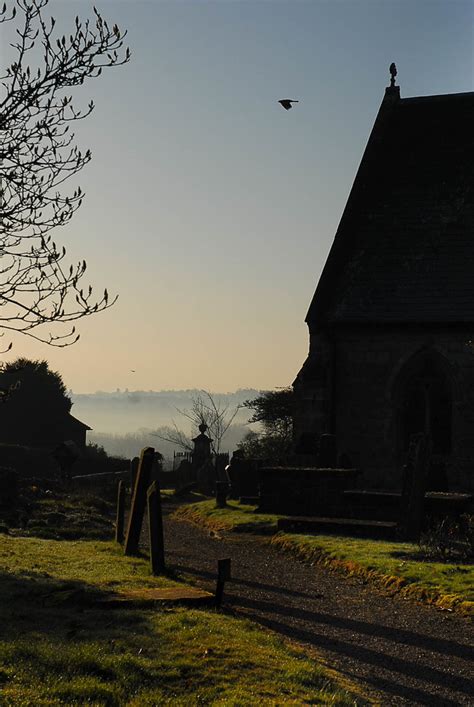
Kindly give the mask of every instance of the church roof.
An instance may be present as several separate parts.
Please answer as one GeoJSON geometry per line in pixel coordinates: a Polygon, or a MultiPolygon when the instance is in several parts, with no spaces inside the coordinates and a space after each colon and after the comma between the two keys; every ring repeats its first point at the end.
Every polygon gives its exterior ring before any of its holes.
{"type": "Polygon", "coordinates": [[[392,85],[386,91],[325,266],[306,318],[309,325],[323,323],[474,323],[474,93],[468,93],[400,99],[398,87],[392,85]]]}

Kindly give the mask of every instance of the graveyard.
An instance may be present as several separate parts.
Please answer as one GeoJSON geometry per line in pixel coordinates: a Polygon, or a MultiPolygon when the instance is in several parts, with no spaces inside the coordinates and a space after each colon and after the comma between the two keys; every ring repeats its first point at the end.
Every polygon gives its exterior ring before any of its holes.
{"type": "MultiPolygon", "coordinates": [[[[276,628],[240,592],[247,584],[258,597],[269,590],[261,575],[271,577],[276,597],[295,594],[293,613],[308,613],[306,595],[318,597],[321,586],[343,583],[352,598],[346,602],[350,617],[356,611],[351,602],[373,605],[390,617],[392,602],[408,601],[407,613],[423,609],[454,620],[464,622],[472,615],[474,567],[465,547],[450,545],[444,558],[429,556],[433,547],[400,539],[384,540],[348,534],[300,531],[284,521],[297,521],[289,499],[288,514],[265,511],[265,485],[256,483],[267,471],[281,475],[281,468],[264,467],[251,479],[248,471],[259,467],[238,455],[235,466],[243,473],[239,484],[235,468],[224,470],[234,483],[227,483],[207,450],[205,429],[197,438],[200,452],[193,461],[183,460],[183,474],[163,471],[161,456],[149,446],[123,470],[62,479],[18,479],[17,491],[22,511],[15,514],[12,503],[2,511],[0,558],[2,566],[2,628],[0,666],[5,704],[68,704],[88,702],[107,705],[166,703],[280,703],[376,704],[383,684],[352,679],[346,665],[331,654],[331,659],[318,653],[318,641],[303,645],[297,631],[276,628]],[[297,566],[310,584],[297,584],[298,591],[287,586],[297,566]]],[[[268,611],[284,609],[259,598],[254,605],[268,611]]],[[[459,678],[456,694],[465,695],[467,682],[459,678]]]]}
{"type": "Polygon", "coordinates": [[[324,666],[318,657],[247,620],[231,616],[215,607],[213,595],[191,584],[192,579],[170,569],[153,574],[146,546],[128,556],[114,539],[113,511],[112,505],[91,496],[79,496],[64,490],[49,494],[41,512],[28,530],[2,526],[0,557],[2,580],[0,584],[0,675],[3,705],[48,705],[83,704],[123,705],[219,703],[238,704],[255,699],[265,705],[283,697],[289,703],[306,703],[316,699],[320,704],[368,704],[362,690],[324,666]],[[74,536],[60,519],[68,516],[70,525],[72,508],[83,515],[83,526],[76,522],[74,536]],[[85,509],[95,507],[95,532],[103,539],[90,539],[92,520],[85,509]]]}
{"type": "Polygon", "coordinates": [[[84,20],[80,1],[12,0],[0,7],[2,37],[7,37],[0,104],[0,690],[1,707],[251,705],[473,705],[474,585],[474,324],[472,269],[474,242],[473,140],[472,35],[468,3],[407,4],[358,2],[271,3],[114,3],[118,21],[106,20],[95,6],[84,20]],[[82,87],[119,66],[123,75],[81,101],[82,87]],[[73,406],[81,398],[94,401],[108,430],[73,406]],[[302,306],[314,277],[318,281],[306,315],[307,345],[301,348],[302,306]],[[71,126],[86,124],[98,100],[97,125],[76,138],[71,126]],[[402,94],[395,62],[388,64],[387,51],[399,54],[408,98],[402,94]],[[87,193],[91,210],[70,226],[87,193]],[[380,100],[377,96],[384,66],[391,76],[380,100]],[[95,152],[95,171],[77,185],[95,152]],[[162,419],[153,405],[159,397],[167,414],[162,419]],[[95,324],[96,315],[109,311],[106,325],[95,324]]]}

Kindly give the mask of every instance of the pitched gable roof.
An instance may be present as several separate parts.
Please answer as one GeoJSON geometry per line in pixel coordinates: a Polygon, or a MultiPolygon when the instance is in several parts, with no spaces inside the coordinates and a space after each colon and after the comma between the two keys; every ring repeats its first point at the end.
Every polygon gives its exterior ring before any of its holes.
{"type": "Polygon", "coordinates": [[[306,318],[309,325],[320,323],[400,323],[436,322],[441,323],[474,322],[474,93],[468,93],[400,99],[398,86],[387,89],[325,266],[306,318]]]}

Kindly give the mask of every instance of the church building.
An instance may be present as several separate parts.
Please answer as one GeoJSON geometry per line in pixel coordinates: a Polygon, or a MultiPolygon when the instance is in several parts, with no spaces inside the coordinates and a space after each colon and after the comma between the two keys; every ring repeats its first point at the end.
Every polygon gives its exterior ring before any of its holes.
{"type": "Polygon", "coordinates": [[[295,445],[301,448],[324,432],[336,435],[339,454],[362,472],[362,484],[375,488],[400,488],[410,434],[424,431],[430,438],[433,452],[427,490],[474,491],[474,93],[400,98],[400,88],[395,85],[396,67],[391,64],[391,85],[387,88],[306,319],[309,329],[309,353],[294,383],[296,406],[294,418],[295,445]]]}

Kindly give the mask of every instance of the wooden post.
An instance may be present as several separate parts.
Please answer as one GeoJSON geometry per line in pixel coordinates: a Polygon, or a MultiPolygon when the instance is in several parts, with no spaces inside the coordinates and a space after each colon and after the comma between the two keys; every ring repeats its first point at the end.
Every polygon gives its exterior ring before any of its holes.
{"type": "Polygon", "coordinates": [[[148,515],[149,535],[151,572],[156,575],[164,572],[165,568],[163,529],[162,511],[159,484],[156,479],[150,486],[147,492],[148,515]]]}
{"type": "Polygon", "coordinates": [[[122,544],[124,540],[124,526],[125,504],[125,483],[121,480],[118,484],[117,501],[116,518],[115,537],[115,541],[122,544]]]}
{"type": "Polygon", "coordinates": [[[149,482],[154,459],[154,448],[147,447],[142,450],[138,467],[136,481],[134,486],[126,536],[124,551],[126,555],[134,555],[138,553],[139,542],[145,509],[146,503],[146,494],[149,482]]]}
{"type": "Polygon", "coordinates": [[[231,559],[229,558],[218,560],[218,573],[216,589],[215,600],[215,605],[220,608],[223,596],[225,582],[231,580],[231,559]]]}

